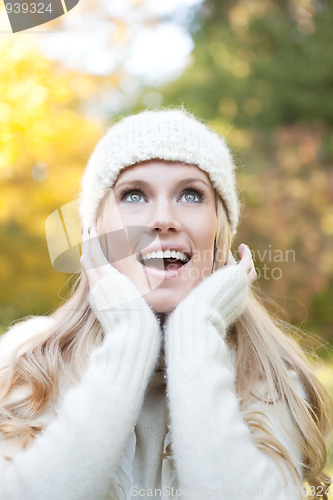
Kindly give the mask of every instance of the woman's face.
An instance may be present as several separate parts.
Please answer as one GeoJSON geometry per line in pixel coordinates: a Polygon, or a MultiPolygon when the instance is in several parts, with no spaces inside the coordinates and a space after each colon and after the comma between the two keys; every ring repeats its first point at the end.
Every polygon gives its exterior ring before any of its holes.
{"type": "Polygon", "coordinates": [[[214,240],[217,228],[217,219],[215,205],[215,193],[207,174],[195,166],[158,160],[152,160],[127,168],[121,172],[110,194],[110,201],[106,214],[104,225],[107,234],[112,265],[129,277],[155,312],[170,312],[181,302],[196,285],[211,273],[213,262],[214,240]],[[111,236],[121,235],[125,226],[130,255],[120,259],[121,249],[117,242],[119,238],[111,236]]]}

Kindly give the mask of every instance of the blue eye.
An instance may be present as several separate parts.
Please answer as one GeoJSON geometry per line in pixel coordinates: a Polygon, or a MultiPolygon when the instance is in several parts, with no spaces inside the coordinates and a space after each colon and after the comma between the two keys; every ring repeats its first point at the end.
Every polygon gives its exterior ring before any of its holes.
{"type": "Polygon", "coordinates": [[[190,191],[186,191],[188,192],[184,193],[183,197],[184,197],[186,201],[191,202],[195,202],[200,201],[194,199],[195,197],[198,198],[197,195],[190,191]]]}
{"type": "Polygon", "coordinates": [[[142,195],[140,191],[136,190],[131,190],[133,191],[125,191],[125,193],[123,194],[121,194],[121,200],[124,201],[131,203],[135,203],[140,202],[140,196],[142,199],[142,195]]]}
{"type": "Polygon", "coordinates": [[[195,189],[186,189],[184,192],[182,197],[184,197],[186,202],[191,203],[197,203],[201,201],[205,198],[205,194],[203,191],[199,191],[195,189]]]}
{"type": "MultiPolygon", "coordinates": [[[[140,189],[131,189],[125,188],[120,191],[120,198],[122,202],[135,203],[140,203],[144,202],[144,198],[140,189]]],[[[191,188],[189,187],[182,192],[180,198],[181,200],[184,199],[186,203],[198,203],[204,200],[206,196],[204,191],[197,189],[191,188]]]]}

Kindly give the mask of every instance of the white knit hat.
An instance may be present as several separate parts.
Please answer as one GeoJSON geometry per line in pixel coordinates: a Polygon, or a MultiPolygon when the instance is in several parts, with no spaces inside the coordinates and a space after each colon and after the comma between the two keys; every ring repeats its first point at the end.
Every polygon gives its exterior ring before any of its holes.
{"type": "Polygon", "coordinates": [[[235,169],[232,158],[223,138],[183,109],[164,109],[162,110],[147,110],[124,118],[110,128],[96,146],[89,160],[82,179],[82,190],[80,194],[80,214],[83,226],[88,227],[95,224],[98,206],[107,189],[113,186],[121,170],[127,167],[143,161],[157,159],[169,161],[182,162],[197,166],[208,174],[213,185],[224,201],[228,214],[232,234],[235,234],[239,217],[239,201],[237,195],[235,183],[235,169]]]}

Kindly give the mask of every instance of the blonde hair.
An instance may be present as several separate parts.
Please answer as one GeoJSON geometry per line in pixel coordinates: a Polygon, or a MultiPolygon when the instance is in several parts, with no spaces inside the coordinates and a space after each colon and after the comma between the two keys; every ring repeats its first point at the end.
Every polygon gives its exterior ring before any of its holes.
{"type": "MultiPolygon", "coordinates": [[[[330,479],[323,471],[327,460],[327,446],[331,430],[333,410],[331,397],[314,374],[312,367],[295,339],[287,335],[271,317],[252,291],[245,311],[228,332],[227,341],[236,354],[236,376],[235,385],[242,413],[249,427],[256,445],[280,464],[284,461],[295,474],[296,481],[301,485],[301,479],[286,449],[272,433],[260,414],[248,408],[248,404],[254,398],[263,399],[253,392],[256,383],[262,380],[267,381],[269,400],[274,405],[276,396],[286,402],[293,418],[294,428],[293,438],[297,442],[303,457],[304,480],[317,489],[322,485],[327,487],[331,484],[330,479]],[[294,388],[289,372],[290,368],[296,371],[307,393],[307,399],[302,398],[294,388]]],[[[17,438],[25,448],[42,429],[43,425],[38,423],[38,418],[58,394],[60,380],[70,384],[79,380],[84,370],[91,352],[103,340],[103,331],[90,307],[88,299],[88,284],[84,273],[77,276],[67,300],[52,314],[53,324],[34,339],[27,341],[24,351],[16,352],[0,372],[0,431],[8,438],[17,438]],[[27,386],[30,390],[29,396],[7,399],[19,386],[27,386]]],[[[223,266],[231,243],[231,234],[226,212],[221,199],[216,192],[216,203],[218,226],[215,243],[214,271],[223,266]]],[[[107,205],[105,196],[99,207],[98,218],[99,233],[103,226],[107,205]]],[[[108,255],[107,239],[101,235],[101,243],[104,253],[108,255]]],[[[328,498],[325,494],[320,497],[317,493],[314,498],[328,498]]]]}
{"type": "MultiPolygon", "coordinates": [[[[296,442],[303,458],[303,481],[308,483],[310,494],[307,498],[328,498],[326,492],[331,484],[331,479],[324,471],[327,460],[327,448],[332,434],[333,410],[333,402],[331,396],[316,376],[309,360],[296,340],[295,331],[301,339],[304,334],[295,327],[272,318],[259,299],[259,293],[252,287],[246,309],[236,321],[228,333],[227,342],[236,351],[236,374],[235,387],[239,398],[241,411],[246,422],[258,447],[275,459],[279,466],[283,460],[293,473],[297,484],[302,487],[302,480],[286,449],[270,431],[268,426],[263,422],[261,415],[246,408],[253,398],[273,404],[279,401],[285,402],[291,414],[294,426],[292,435],[288,433],[288,437],[296,442]],[[254,386],[262,380],[266,381],[268,389],[268,399],[253,392],[254,386]],[[290,371],[295,371],[306,392],[306,399],[302,398],[296,389],[290,371]]],[[[216,247],[220,249],[222,258],[215,262],[214,270],[223,266],[231,243],[230,230],[222,200],[217,197],[217,210],[220,230],[216,238],[216,247]]]]}

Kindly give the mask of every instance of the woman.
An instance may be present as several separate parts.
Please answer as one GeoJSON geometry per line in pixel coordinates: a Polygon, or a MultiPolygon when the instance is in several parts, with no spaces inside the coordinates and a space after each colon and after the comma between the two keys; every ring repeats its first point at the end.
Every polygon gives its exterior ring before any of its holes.
{"type": "Polygon", "coordinates": [[[229,250],[236,231],[239,213],[233,162],[224,141],[205,125],[183,110],[144,111],[124,119],[112,127],[95,148],[83,176],[80,209],[83,227],[82,270],[70,298],[50,316],[31,318],[16,324],[1,339],[1,443],[0,498],[4,500],[84,500],[143,497],[207,499],[220,498],[305,498],[303,483],[308,480],[314,498],[327,498],[330,479],[323,471],[327,456],[327,443],[331,426],[332,408],[328,393],[319,382],[298,345],[275,325],[250,288],[256,273],[248,246],[239,246],[240,262],[236,263],[229,250]]]}

